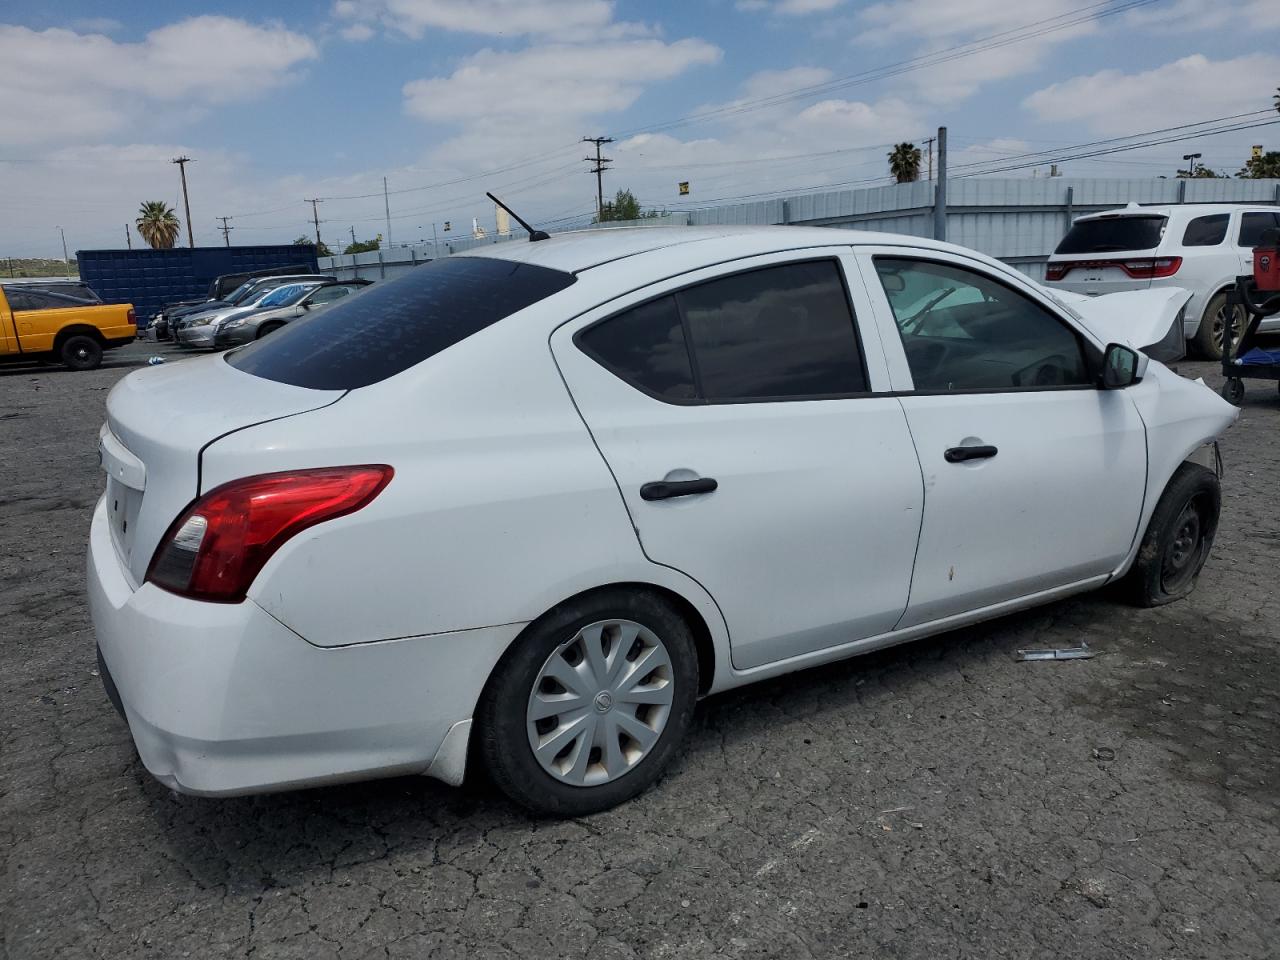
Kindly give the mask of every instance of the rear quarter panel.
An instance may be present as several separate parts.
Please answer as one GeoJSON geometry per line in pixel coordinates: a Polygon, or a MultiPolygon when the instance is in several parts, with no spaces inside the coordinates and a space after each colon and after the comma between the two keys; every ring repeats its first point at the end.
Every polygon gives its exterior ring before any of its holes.
{"type": "Polygon", "coordinates": [[[357,513],[311,528],[281,547],[254,582],[249,597],[313,644],[328,647],[530,621],[563,600],[594,587],[621,582],[651,583],[674,590],[695,605],[715,635],[723,635],[723,622],[712,600],[691,579],[645,559],[614,480],[577,412],[553,360],[547,338],[567,312],[540,304],[477,334],[394,378],[352,392],[325,410],[239,431],[212,444],[202,458],[202,491],[236,477],[277,470],[339,464],[388,463],[396,476],[375,501],[357,513]]]}

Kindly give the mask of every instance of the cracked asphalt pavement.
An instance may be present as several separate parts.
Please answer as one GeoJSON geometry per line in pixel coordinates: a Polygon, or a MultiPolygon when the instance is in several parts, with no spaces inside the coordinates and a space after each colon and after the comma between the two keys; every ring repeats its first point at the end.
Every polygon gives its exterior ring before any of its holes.
{"type": "MultiPolygon", "coordinates": [[[[89,515],[103,485],[94,452],[107,389],[157,348],[140,344],[110,354],[102,370],[72,374],[55,367],[0,368],[0,941],[4,958],[259,957],[924,958],[1264,958],[1280,954],[1280,692],[1277,492],[1280,488],[1280,401],[1273,383],[1249,382],[1241,420],[1226,437],[1223,517],[1214,552],[1191,599],[1156,610],[1135,610],[1102,592],[709,699],[700,704],[687,746],[657,787],[615,811],[570,822],[535,821],[480,782],[455,790],[419,777],[229,801],[178,797],[148,777],[100,685],[84,593],[83,559],[89,515]],[[1085,639],[1098,654],[1092,661],[1016,662],[1018,647],[1074,645],[1085,639]]],[[[1219,385],[1213,364],[1182,363],[1181,371],[1219,385]]]]}

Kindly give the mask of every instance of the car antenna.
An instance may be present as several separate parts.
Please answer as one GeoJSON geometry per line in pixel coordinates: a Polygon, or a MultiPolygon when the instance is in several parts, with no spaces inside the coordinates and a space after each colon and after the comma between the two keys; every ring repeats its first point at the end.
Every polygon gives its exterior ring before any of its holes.
{"type": "Polygon", "coordinates": [[[490,199],[498,206],[504,210],[524,228],[529,234],[529,241],[533,242],[550,239],[550,235],[546,232],[534,228],[517,214],[509,207],[490,192],[486,192],[486,196],[490,199]]]}

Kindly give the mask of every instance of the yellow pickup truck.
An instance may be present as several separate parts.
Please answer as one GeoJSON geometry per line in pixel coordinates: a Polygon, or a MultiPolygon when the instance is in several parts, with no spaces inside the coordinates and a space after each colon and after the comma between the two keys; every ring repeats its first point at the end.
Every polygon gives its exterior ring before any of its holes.
{"type": "Polygon", "coordinates": [[[27,285],[6,282],[0,286],[0,361],[59,361],[72,370],[88,370],[96,368],[101,362],[104,350],[134,342],[137,332],[135,311],[131,304],[110,305],[85,298],[93,296],[85,287],[79,296],[57,291],[57,286],[34,283],[27,285]]]}

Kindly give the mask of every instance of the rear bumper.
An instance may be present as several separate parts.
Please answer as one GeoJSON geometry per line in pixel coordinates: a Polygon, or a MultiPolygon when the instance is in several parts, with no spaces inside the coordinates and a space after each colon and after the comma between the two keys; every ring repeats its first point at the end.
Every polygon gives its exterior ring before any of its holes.
{"type": "Polygon", "coordinates": [[[161,782],[182,793],[213,796],[247,794],[407,773],[427,773],[454,783],[461,782],[469,720],[488,673],[521,627],[514,625],[334,648],[316,648],[250,601],[234,604],[204,603],[181,598],[147,583],[135,592],[127,581],[111,539],[103,500],[93,514],[88,559],[89,604],[102,660],[104,684],[127,722],[144,766],[161,782]]]}

